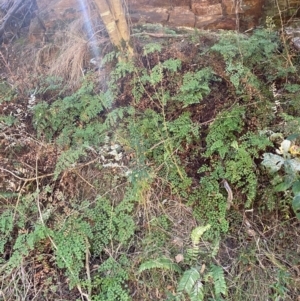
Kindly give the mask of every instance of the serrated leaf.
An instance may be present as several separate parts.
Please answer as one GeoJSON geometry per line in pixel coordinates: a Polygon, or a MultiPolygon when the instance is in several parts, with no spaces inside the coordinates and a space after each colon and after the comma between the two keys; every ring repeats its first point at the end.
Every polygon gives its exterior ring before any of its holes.
{"type": "Polygon", "coordinates": [[[184,291],[189,295],[191,294],[197,281],[200,280],[200,276],[201,278],[199,271],[195,268],[193,267],[186,271],[185,271],[179,282],[177,290],[179,292],[184,292],[184,291]]]}
{"type": "Polygon", "coordinates": [[[280,170],[281,166],[284,164],[285,160],[284,158],[278,155],[270,153],[264,153],[263,156],[263,160],[261,164],[267,168],[272,173],[274,173],[280,170]]]}
{"type": "Polygon", "coordinates": [[[146,270],[157,268],[166,270],[170,270],[175,271],[181,273],[182,271],[178,264],[172,262],[170,259],[166,258],[158,258],[156,259],[150,260],[141,264],[139,268],[138,273],[140,273],[146,270]]]}
{"type": "Polygon", "coordinates": [[[293,198],[292,205],[292,206],[297,218],[300,220],[300,194],[298,194],[293,198]]]}

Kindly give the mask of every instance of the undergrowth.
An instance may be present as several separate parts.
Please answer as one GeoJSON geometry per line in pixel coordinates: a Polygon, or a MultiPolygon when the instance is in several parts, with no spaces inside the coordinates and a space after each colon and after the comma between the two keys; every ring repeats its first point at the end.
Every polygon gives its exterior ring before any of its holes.
{"type": "MultiPolygon", "coordinates": [[[[209,51],[209,55],[217,56],[226,66],[225,73],[218,74],[217,64],[208,67],[204,59],[197,67],[189,66],[178,58],[164,58],[162,44],[154,43],[146,45],[138,62],[116,59],[117,53],[109,53],[102,62],[115,65],[103,90],[87,74],[80,88],[72,94],[48,101],[39,101],[30,111],[37,140],[46,145],[55,144],[56,154],[51,173],[39,176],[38,159],[31,178],[16,172],[9,173],[22,182],[23,187],[15,190],[1,211],[0,234],[1,269],[6,287],[4,292],[9,298],[15,289],[9,278],[21,266],[24,272],[30,269],[26,261],[32,256],[34,262],[39,262],[63,273],[69,290],[76,289],[79,297],[89,300],[132,300],[138,289],[138,298],[153,299],[148,288],[158,289],[155,299],[176,300],[228,300],[237,292],[227,286],[225,269],[217,259],[221,239],[236,222],[232,216],[248,210],[274,208],[272,195],[288,199],[294,191],[297,202],[291,202],[299,215],[299,167],[293,170],[293,181],[288,170],[285,174],[276,167],[280,179],[272,179],[266,184],[268,177],[260,164],[262,155],[266,156],[279,142],[271,139],[270,133],[281,133],[279,140],[299,132],[299,114],[297,65],[283,59],[280,38],[274,31],[260,29],[249,36],[233,33],[222,33],[219,40],[209,51]],[[229,92],[226,102],[214,112],[213,119],[201,125],[195,117],[194,110],[202,112],[213,98],[213,86],[225,84],[229,92]],[[167,213],[172,202],[189,209],[194,219],[186,233],[178,233],[182,240],[177,246],[171,238],[174,230],[187,220],[178,221],[167,213]],[[191,174],[188,168],[191,159],[198,163],[196,176],[191,174]],[[296,131],[281,127],[283,119],[289,127],[297,123],[296,131]],[[266,191],[271,192],[266,204],[259,203],[266,191]],[[289,182],[287,185],[278,189],[278,184],[289,182]],[[276,182],[275,191],[268,185],[276,182]],[[203,251],[202,241],[206,247],[203,251]]],[[[278,282],[272,284],[268,290],[269,295],[285,296],[288,285],[281,284],[288,281],[282,268],[278,273],[278,282]]],[[[12,127],[16,121],[4,113],[0,118],[6,129],[12,127]]],[[[2,199],[7,200],[9,191],[1,191],[2,199]]],[[[292,159],[298,161],[300,151],[295,151],[292,159]]],[[[18,296],[26,300],[27,296],[18,296]]]]}

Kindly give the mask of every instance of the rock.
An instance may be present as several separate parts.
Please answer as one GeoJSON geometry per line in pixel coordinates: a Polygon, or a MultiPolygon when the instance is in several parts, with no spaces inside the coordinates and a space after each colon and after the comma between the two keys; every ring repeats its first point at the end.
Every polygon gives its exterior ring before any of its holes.
{"type": "Polygon", "coordinates": [[[188,6],[186,7],[176,7],[172,10],[170,12],[168,23],[173,26],[183,26],[195,28],[195,14],[190,10],[188,6]]]}
{"type": "Polygon", "coordinates": [[[207,28],[208,26],[219,22],[220,18],[222,18],[222,16],[196,16],[196,18],[195,27],[200,29],[201,28],[207,28]]]}
{"type": "Polygon", "coordinates": [[[292,44],[297,51],[300,51],[300,27],[294,27],[296,28],[290,27],[286,27],[284,30],[285,33],[290,40],[292,44]]]}
{"type": "Polygon", "coordinates": [[[218,15],[222,16],[223,15],[221,3],[215,4],[210,5],[209,2],[205,1],[207,2],[195,3],[192,6],[192,11],[193,11],[195,15],[204,16],[218,15]]]}
{"type": "Polygon", "coordinates": [[[150,6],[144,6],[138,10],[130,10],[129,13],[131,20],[134,23],[142,23],[140,24],[147,23],[156,23],[165,24],[169,18],[169,14],[167,9],[162,7],[157,7],[157,8],[150,6]]]}
{"type": "Polygon", "coordinates": [[[130,8],[140,8],[144,6],[163,7],[167,7],[186,6],[190,7],[190,0],[129,0],[128,3],[130,8]]]}
{"type": "Polygon", "coordinates": [[[292,37],[292,42],[296,50],[300,51],[300,37],[294,37],[293,39],[292,37]]]}
{"type": "Polygon", "coordinates": [[[234,1],[230,0],[222,0],[223,9],[224,9],[223,13],[226,15],[235,15],[237,13],[243,13],[244,11],[241,7],[240,5],[236,6],[234,1]]]}
{"type": "MultiPolygon", "coordinates": [[[[156,23],[165,25],[215,29],[236,29],[236,14],[238,13],[239,19],[243,29],[249,29],[257,24],[262,12],[262,4],[264,0],[243,0],[236,9],[234,0],[127,0],[129,17],[133,23],[143,24],[146,23],[156,23]]],[[[56,28],[61,27],[78,18],[82,15],[83,7],[80,6],[81,1],[75,0],[38,0],[39,10],[39,18],[43,21],[44,27],[35,20],[30,28],[32,40],[40,40],[46,27],[46,37],[49,32],[55,32],[56,28]]]]}

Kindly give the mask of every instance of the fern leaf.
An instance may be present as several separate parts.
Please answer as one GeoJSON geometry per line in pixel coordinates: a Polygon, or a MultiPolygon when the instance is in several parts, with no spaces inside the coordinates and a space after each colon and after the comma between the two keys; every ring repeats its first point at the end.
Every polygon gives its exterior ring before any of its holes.
{"type": "Polygon", "coordinates": [[[205,226],[200,226],[194,229],[191,234],[191,239],[194,246],[197,246],[199,244],[201,236],[208,230],[209,230],[211,226],[209,224],[205,226]]]}
{"type": "Polygon", "coordinates": [[[204,300],[204,296],[203,285],[199,278],[199,280],[196,283],[192,291],[189,295],[191,301],[200,301],[204,300]]]}
{"type": "Polygon", "coordinates": [[[156,268],[175,271],[181,273],[182,271],[178,264],[173,263],[170,259],[166,258],[157,258],[159,259],[151,260],[150,260],[141,264],[139,269],[138,272],[139,273],[143,272],[143,271],[151,269],[156,268]]]}
{"type": "Polygon", "coordinates": [[[214,283],[215,294],[217,298],[221,297],[221,294],[227,295],[227,286],[225,281],[224,272],[222,268],[220,266],[212,265],[210,270],[214,283]]]}
{"type": "MultiPolygon", "coordinates": [[[[197,284],[198,280],[200,280],[200,274],[198,270],[195,268],[193,267],[186,271],[185,271],[179,282],[177,290],[179,293],[184,291],[189,295],[193,294],[193,291],[196,287],[195,285],[197,284]]],[[[197,286],[197,290],[198,290],[198,284],[197,286]]]]}
{"type": "Polygon", "coordinates": [[[86,153],[82,146],[81,148],[76,149],[72,149],[72,148],[62,153],[58,159],[55,169],[54,174],[54,180],[56,180],[62,171],[63,171],[73,166],[78,162],[79,158],[85,155],[86,155],[86,153]]]}
{"type": "Polygon", "coordinates": [[[220,246],[220,239],[219,239],[215,241],[214,244],[213,248],[211,252],[211,256],[212,258],[216,256],[218,254],[220,246]]]}

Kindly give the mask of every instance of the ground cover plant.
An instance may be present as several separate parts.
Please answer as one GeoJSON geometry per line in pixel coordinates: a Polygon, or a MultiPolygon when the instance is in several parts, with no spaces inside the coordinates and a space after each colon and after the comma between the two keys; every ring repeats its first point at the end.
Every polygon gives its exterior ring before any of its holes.
{"type": "Polygon", "coordinates": [[[292,56],[292,49],[283,46],[279,33],[269,27],[259,29],[250,34],[196,32],[182,39],[175,36],[167,39],[136,37],[133,41],[138,53],[128,58],[117,51],[108,51],[103,59],[101,68],[85,73],[79,88],[69,92],[60,77],[40,77],[40,89],[31,89],[29,100],[3,83],[4,95],[1,99],[1,140],[0,155],[1,165],[0,260],[1,280],[0,293],[3,300],[262,300],[297,300],[300,294],[299,271],[300,267],[299,206],[299,56],[292,56]]]}

